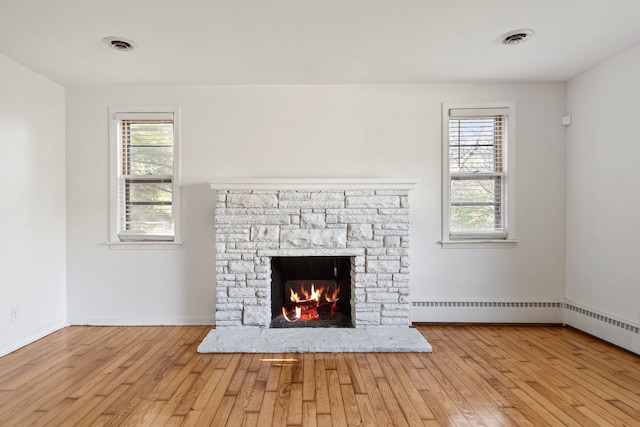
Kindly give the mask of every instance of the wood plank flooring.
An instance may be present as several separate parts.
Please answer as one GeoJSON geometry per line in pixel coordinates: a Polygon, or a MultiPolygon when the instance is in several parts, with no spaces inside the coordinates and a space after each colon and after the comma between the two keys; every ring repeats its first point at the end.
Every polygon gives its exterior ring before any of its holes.
{"type": "Polygon", "coordinates": [[[437,326],[417,326],[434,347],[434,353],[197,354],[196,348],[211,327],[68,327],[0,359],[0,426],[48,425],[57,426],[374,426],[640,426],[640,357],[570,329],[556,327],[492,326],[437,326]]]}

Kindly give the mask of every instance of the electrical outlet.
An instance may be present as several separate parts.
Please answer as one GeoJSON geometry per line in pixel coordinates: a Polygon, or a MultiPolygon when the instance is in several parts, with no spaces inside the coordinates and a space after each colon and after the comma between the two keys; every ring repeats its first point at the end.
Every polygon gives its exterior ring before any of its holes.
{"type": "Polygon", "coordinates": [[[11,321],[14,322],[18,319],[19,310],[19,306],[14,306],[12,307],[11,308],[11,321]]]}

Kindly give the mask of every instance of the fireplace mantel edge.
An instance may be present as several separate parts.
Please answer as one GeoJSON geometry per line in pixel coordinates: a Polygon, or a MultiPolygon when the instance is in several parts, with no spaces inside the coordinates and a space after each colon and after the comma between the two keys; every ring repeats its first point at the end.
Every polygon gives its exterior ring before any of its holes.
{"type": "Polygon", "coordinates": [[[408,179],[372,178],[227,178],[225,179],[217,179],[209,183],[212,190],[412,190],[418,182],[408,179]]]}

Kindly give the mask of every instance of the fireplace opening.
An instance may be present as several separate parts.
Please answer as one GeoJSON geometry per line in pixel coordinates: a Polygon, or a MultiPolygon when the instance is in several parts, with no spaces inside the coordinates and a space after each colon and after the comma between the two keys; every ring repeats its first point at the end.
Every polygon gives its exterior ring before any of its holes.
{"type": "Polygon", "coordinates": [[[313,327],[353,327],[351,316],[351,259],[347,257],[333,257],[318,256],[314,257],[272,257],[271,262],[272,279],[271,284],[271,297],[272,315],[271,328],[313,327]]]}

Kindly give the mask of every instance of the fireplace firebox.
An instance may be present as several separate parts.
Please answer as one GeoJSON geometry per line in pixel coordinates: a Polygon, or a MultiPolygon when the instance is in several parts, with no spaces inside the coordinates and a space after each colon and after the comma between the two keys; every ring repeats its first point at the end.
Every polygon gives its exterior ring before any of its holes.
{"type": "Polygon", "coordinates": [[[271,304],[272,318],[270,328],[317,327],[353,327],[351,316],[351,257],[308,256],[306,257],[272,257],[271,262],[271,304]]]}

